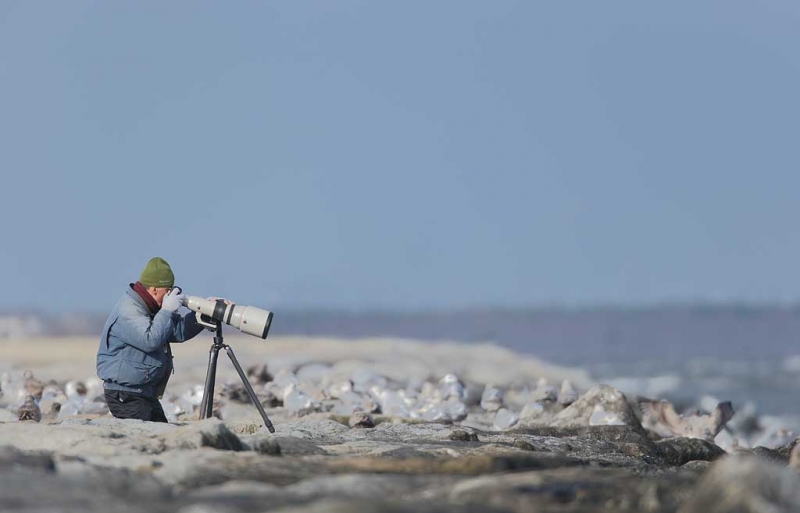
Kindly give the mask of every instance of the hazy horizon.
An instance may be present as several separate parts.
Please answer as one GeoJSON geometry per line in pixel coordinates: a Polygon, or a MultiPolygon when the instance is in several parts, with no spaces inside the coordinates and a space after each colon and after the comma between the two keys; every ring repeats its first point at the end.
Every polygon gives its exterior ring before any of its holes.
{"type": "MultiPolygon", "coordinates": [[[[272,311],[296,314],[306,314],[399,315],[431,315],[475,312],[532,313],[632,312],[675,311],[716,311],[727,312],[739,310],[748,311],[800,311],[800,297],[796,300],[785,301],[709,300],[700,299],[692,300],[661,301],[626,303],[616,302],[594,303],[563,303],[516,305],[475,305],[446,307],[396,307],[296,306],[289,306],[272,311]]],[[[0,306],[0,315],[36,314],[51,315],[86,314],[93,315],[107,313],[105,308],[83,308],[79,307],[59,308],[51,308],[41,305],[16,305],[0,306]]],[[[267,308],[268,305],[253,305],[267,308]]]]}

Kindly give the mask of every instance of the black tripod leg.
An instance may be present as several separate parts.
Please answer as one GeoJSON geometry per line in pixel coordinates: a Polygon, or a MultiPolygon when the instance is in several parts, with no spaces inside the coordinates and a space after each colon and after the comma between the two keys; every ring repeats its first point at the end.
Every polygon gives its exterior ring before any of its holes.
{"type": "Polygon", "coordinates": [[[231,348],[226,345],[224,347],[227,354],[231,360],[244,385],[245,388],[251,400],[256,407],[259,413],[264,421],[265,425],[271,433],[276,432],[264,409],[254,391],[246,375],[242,369],[231,348]]]}
{"type": "Polygon", "coordinates": [[[205,381],[203,396],[200,407],[200,412],[199,417],[201,420],[212,416],[213,406],[213,401],[215,382],[215,378],[219,349],[216,345],[212,345],[209,356],[209,360],[207,373],[205,381]]]}

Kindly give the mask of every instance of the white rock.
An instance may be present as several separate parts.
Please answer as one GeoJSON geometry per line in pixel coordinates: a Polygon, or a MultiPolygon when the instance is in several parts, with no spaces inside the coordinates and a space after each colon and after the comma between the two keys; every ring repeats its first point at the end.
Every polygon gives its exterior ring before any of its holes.
{"type": "Polygon", "coordinates": [[[556,401],[558,394],[558,390],[556,387],[549,384],[546,378],[540,378],[537,383],[537,386],[533,396],[535,401],[540,402],[551,402],[556,401]]]}
{"type": "Polygon", "coordinates": [[[187,390],[179,397],[189,405],[198,406],[201,404],[204,390],[204,385],[195,385],[195,386],[187,390]]]}
{"type": "Polygon", "coordinates": [[[442,399],[442,391],[439,386],[430,382],[425,382],[417,394],[412,392],[410,395],[406,395],[404,390],[404,396],[408,399],[414,398],[412,406],[417,403],[440,402],[442,399]]]}
{"type": "Polygon", "coordinates": [[[316,402],[320,402],[324,400],[328,397],[324,389],[315,382],[307,381],[302,381],[297,383],[297,389],[301,391],[310,397],[316,402]]]}
{"type": "Polygon", "coordinates": [[[409,378],[406,385],[406,392],[412,392],[419,393],[427,382],[427,378],[421,376],[415,375],[409,378]]]}
{"type": "Polygon", "coordinates": [[[517,411],[521,410],[528,403],[536,401],[535,388],[533,390],[527,386],[522,387],[513,387],[504,391],[503,398],[503,407],[517,411]]]}
{"type": "Polygon", "coordinates": [[[532,402],[525,405],[522,410],[519,416],[521,421],[528,423],[534,423],[538,420],[543,419],[546,415],[544,406],[540,403],[536,402],[532,402]]]}
{"type": "MultiPolygon", "coordinates": [[[[606,385],[600,385],[587,391],[572,404],[555,415],[549,424],[554,427],[577,426],[584,426],[591,425],[591,417],[599,408],[603,411],[616,414],[621,422],[635,427],[639,422],[628,403],[626,397],[618,390],[606,385]]],[[[601,421],[602,415],[595,416],[595,421],[601,421]]]]}
{"type": "Polygon", "coordinates": [[[395,391],[384,389],[377,393],[377,400],[381,407],[381,411],[384,415],[408,418],[410,414],[409,408],[404,399],[395,391]]]}
{"type": "Polygon", "coordinates": [[[263,388],[266,393],[274,395],[277,398],[281,400],[287,395],[291,387],[295,387],[295,384],[291,384],[279,385],[272,381],[264,384],[263,388]]]}
{"type": "Polygon", "coordinates": [[[578,399],[578,394],[569,380],[564,380],[558,392],[557,399],[558,404],[565,406],[568,406],[573,403],[578,399]]]}
{"type": "Polygon", "coordinates": [[[20,379],[15,378],[10,372],[4,372],[0,377],[0,388],[3,392],[3,399],[6,404],[17,406],[22,405],[27,394],[24,388],[24,382],[20,379]]]}
{"type": "Polygon", "coordinates": [[[596,405],[589,419],[589,426],[598,426],[607,425],[611,426],[616,425],[625,425],[625,424],[617,413],[605,411],[600,405],[596,405]]]}
{"type": "Polygon", "coordinates": [[[462,421],[466,419],[468,415],[468,411],[467,406],[463,403],[459,401],[448,401],[445,405],[447,414],[453,422],[458,422],[462,421]]]}
{"type": "Polygon", "coordinates": [[[353,389],[352,382],[349,380],[344,380],[333,383],[327,387],[327,392],[329,397],[336,399],[341,398],[347,394],[353,394],[353,389]]]}
{"type": "Polygon", "coordinates": [[[176,422],[178,414],[182,413],[182,409],[177,405],[169,400],[162,399],[159,401],[166,417],[169,422],[176,422]]]}
{"type": "Polygon", "coordinates": [[[64,391],[65,394],[70,401],[81,402],[85,399],[86,386],[84,384],[74,380],[70,380],[65,384],[64,391]]]}
{"type": "Polygon", "coordinates": [[[67,401],[67,397],[59,387],[53,384],[49,384],[44,387],[41,400],[43,401],[52,400],[63,403],[67,401]]]}
{"type": "Polygon", "coordinates": [[[284,406],[288,411],[299,415],[303,415],[315,410],[315,405],[313,399],[298,389],[295,384],[291,384],[286,387],[286,392],[283,398],[284,406]]]}
{"type": "Polygon", "coordinates": [[[482,395],[480,404],[483,409],[490,412],[499,410],[502,406],[503,402],[503,391],[491,385],[487,385],[482,395]]]}
{"type": "Polygon", "coordinates": [[[466,398],[466,389],[464,385],[455,374],[446,374],[439,382],[441,399],[445,401],[453,399],[455,400],[462,401],[466,398]]]}
{"type": "Polygon", "coordinates": [[[339,414],[345,414],[349,415],[357,411],[362,411],[368,413],[376,412],[379,408],[378,403],[368,396],[363,396],[354,392],[346,392],[339,400],[333,401],[333,412],[339,414]]]}
{"type": "Polygon", "coordinates": [[[416,394],[410,393],[405,390],[397,390],[398,395],[404,402],[407,407],[410,408],[420,402],[416,394]]]}
{"type": "Polygon", "coordinates": [[[72,401],[69,401],[64,404],[62,404],[61,408],[58,414],[58,418],[61,419],[79,414],[81,404],[79,405],[72,401]]]}
{"type": "Polygon", "coordinates": [[[353,384],[353,390],[360,393],[369,391],[372,386],[377,386],[381,388],[386,386],[387,382],[386,378],[378,375],[370,369],[366,368],[359,368],[352,373],[350,379],[353,384]]]}
{"type": "Polygon", "coordinates": [[[86,394],[87,398],[93,399],[97,397],[104,397],[104,388],[103,381],[95,376],[89,378],[85,380],[85,384],[87,389],[87,393],[86,394]]]}
{"type": "Polygon", "coordinates": [[[373,398],[368,395],[362,395],[360,403],[361,404],[361,408],[364,412],[371,413],[377,413],[380,409],[380,405],[373,398]]]}
{"type": "Polygon", "coordinates": [[[493,423],[494,428],[498,430],[504,430],[509,428],[515,425],[519,421],[519,417],[511,411],[504,408],[502,408],[497,411],[493,423]]]}
{"type": "Polygon", "coordinates": [[[106,402],[96,401],[84,401],[81,406],[80,412],[81,414],[102,415],[109,413],[109,409],[106,402]]]}
{"type": "Polygon", "coordinates": [[[446,421],[450,420],[445,408],[443,408],[441,404],[429,403],[417,409],[412,411],[411,414],[413,418],[420,418],[426,421],[432,422],[435,421],[446,421]]]}

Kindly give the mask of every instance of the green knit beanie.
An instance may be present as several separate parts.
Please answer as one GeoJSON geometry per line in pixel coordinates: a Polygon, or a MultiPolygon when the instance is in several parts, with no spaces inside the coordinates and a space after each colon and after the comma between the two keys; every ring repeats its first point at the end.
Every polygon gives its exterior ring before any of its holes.
{"type": "Polygon", "coordinates": [[[174,284],[175,280],[173,272],[167,262],[163,259],[159,257],[153,257],[147,264],[141,273],[139,281],[144,287],[171,288],[174,284]]]}

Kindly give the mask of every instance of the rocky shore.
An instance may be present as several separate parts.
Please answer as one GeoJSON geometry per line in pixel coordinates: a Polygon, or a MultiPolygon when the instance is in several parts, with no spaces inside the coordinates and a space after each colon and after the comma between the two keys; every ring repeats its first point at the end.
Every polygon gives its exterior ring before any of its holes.
{"type": "Polygon", "coordinates": [[[670,415],[648,418],[637,399],[590,380],[579,371],[554,367],[488,346],[431,345],[404,341],[368,341],[352,342],[292,339],[242,351],[241,360],[248,363],[251,381],[277,430],[271,435],[231,374],[221,364],[214,419],[196,420],[197,386],[204,371],[202,344],[176,352],[177,373],[163,404],[174,420],[170,425],[117,420],[104,413],[88,371],[93,341],[29,341],[3,347],[4,376],[0,415],[0,501],[6,511],[282,511],[412,512],[423,511],[564,511],[667,512],[800,511],[800,447],[794,438],[752,448],[737,442],[758,426],[698,412],[683,413],[677,426],[670,415]],[[42,420],[19,420],[20,395],[38,392],[37,407],[43,407],[42,420]],[[716,428],[738,443],[724,449],[717,444],[716,428]],[[685,427],[684,437],[670,434],[685,427]]]}

